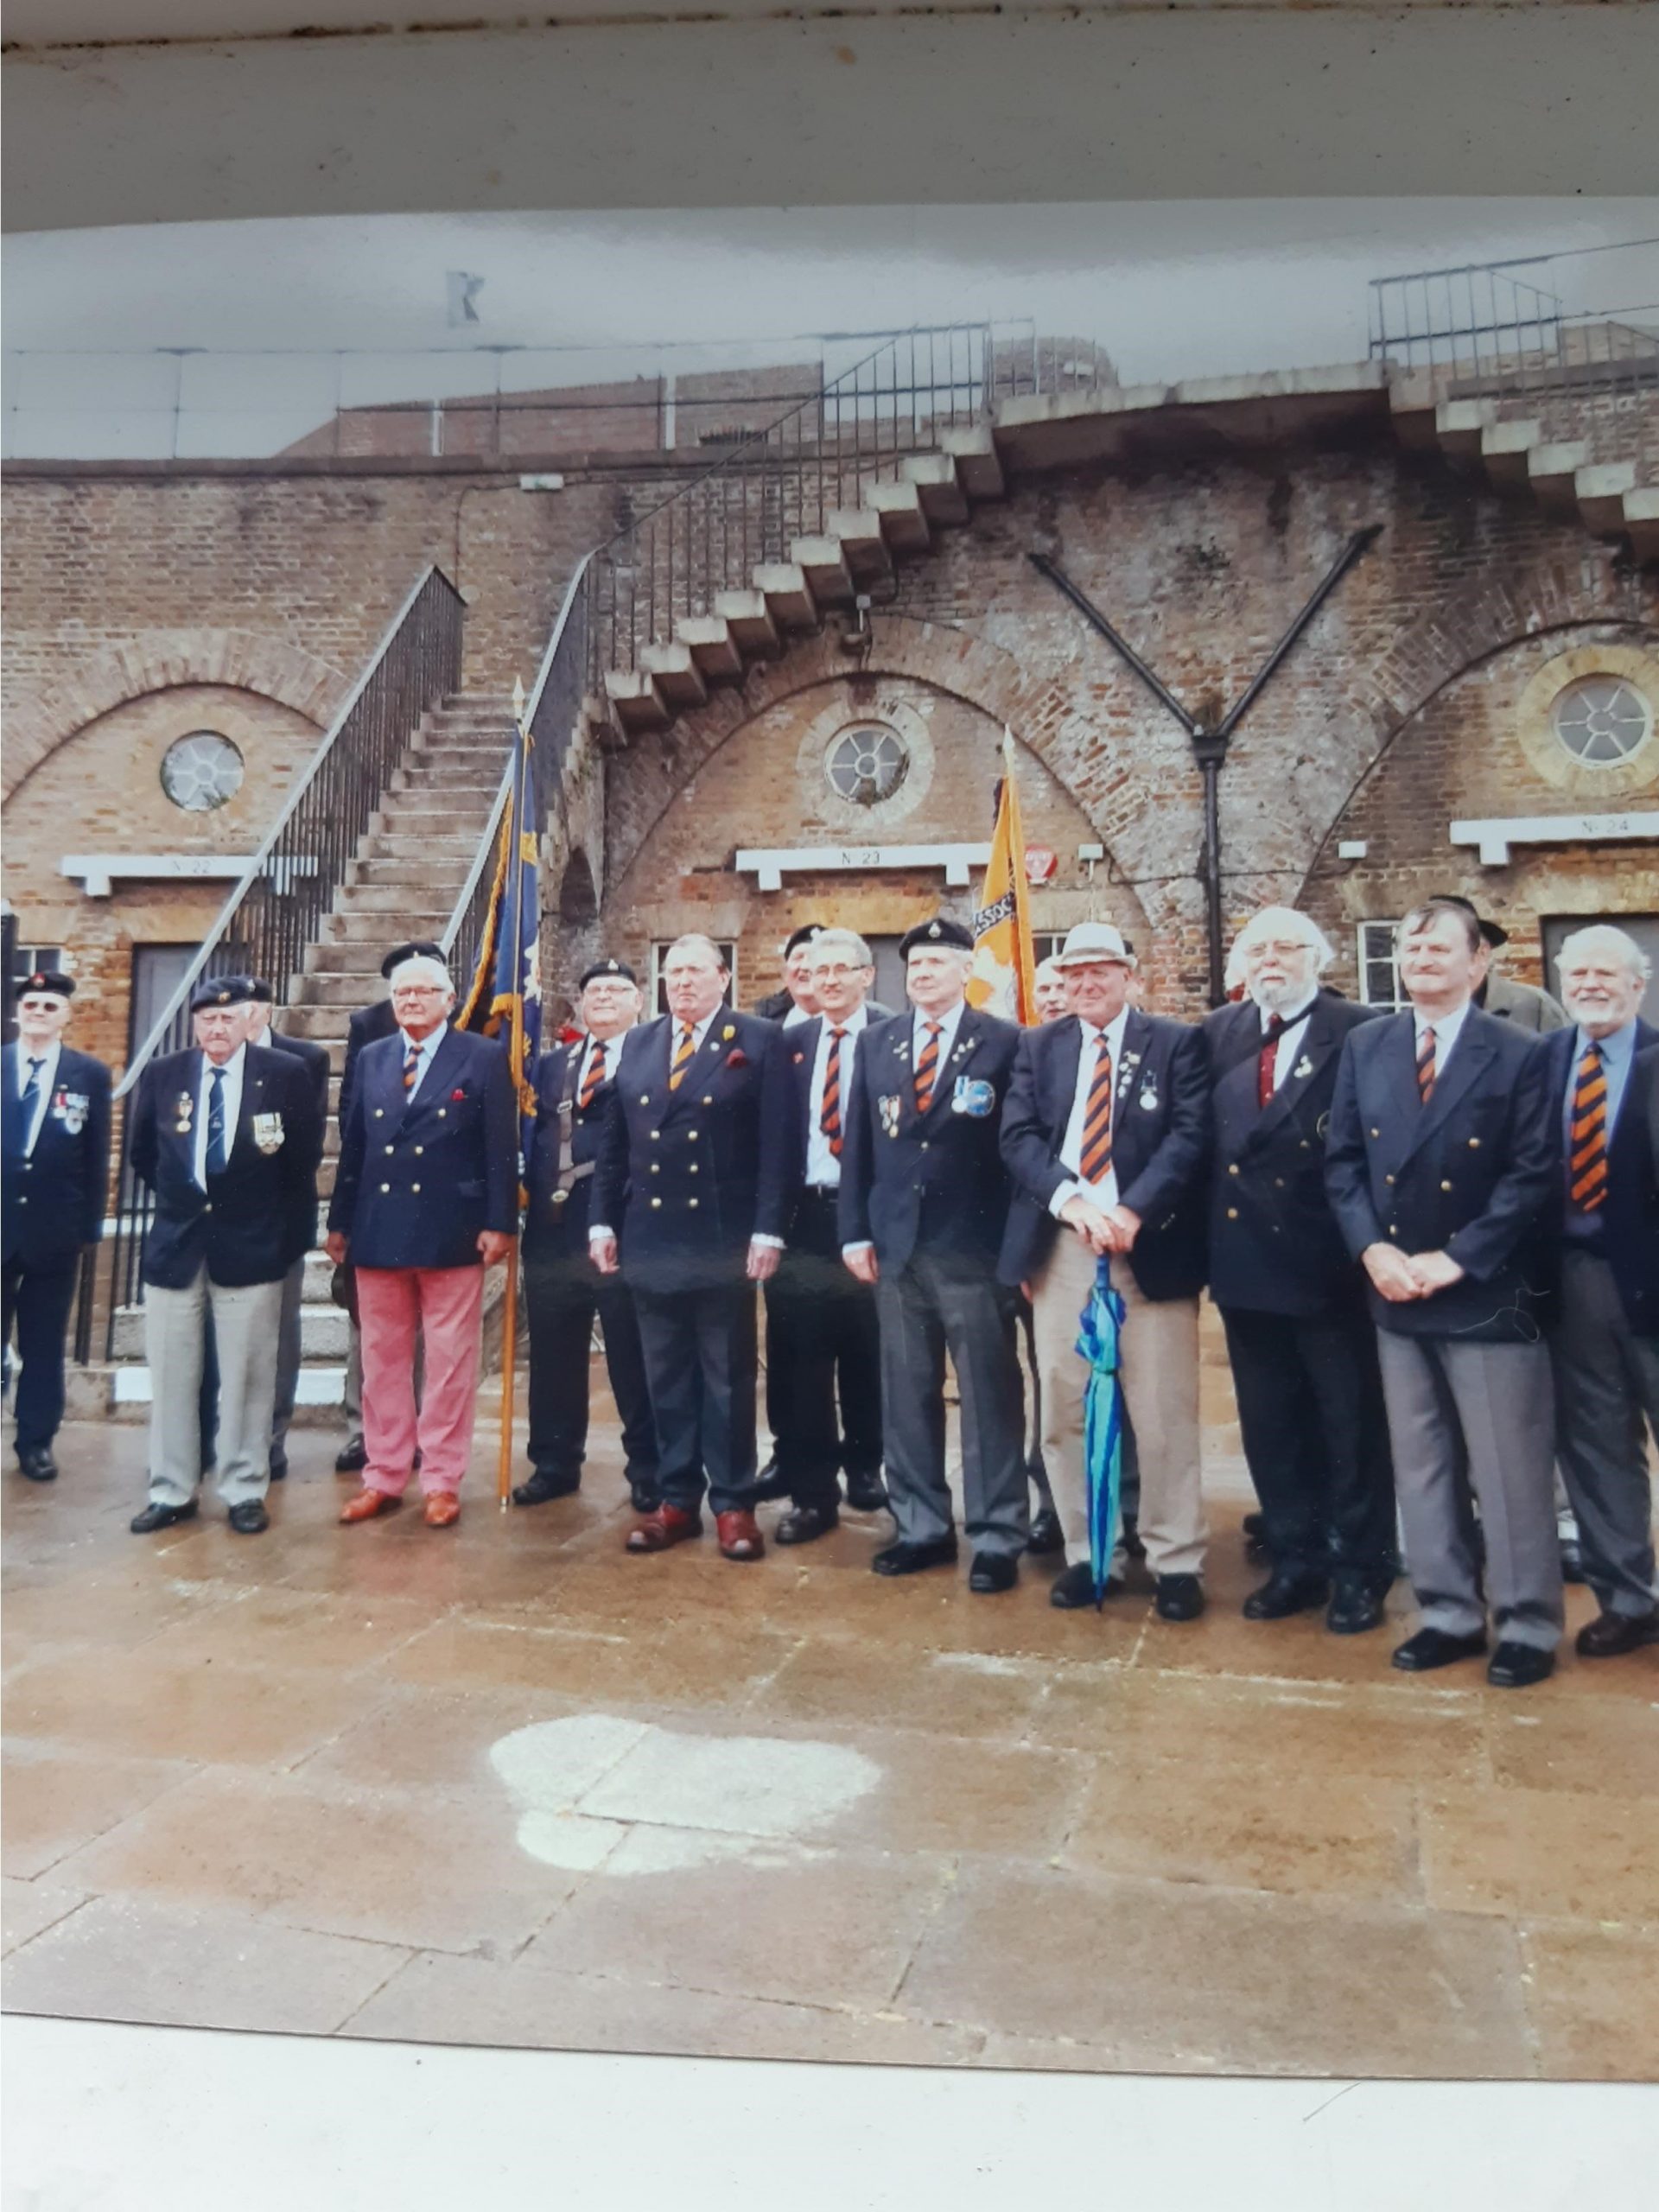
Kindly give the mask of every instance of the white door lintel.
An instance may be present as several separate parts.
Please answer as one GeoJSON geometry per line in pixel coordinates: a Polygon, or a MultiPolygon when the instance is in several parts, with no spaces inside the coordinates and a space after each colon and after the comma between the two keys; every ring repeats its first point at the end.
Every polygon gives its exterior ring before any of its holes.
{"type": "Polygon", "coordinates": [[[887,870],[942,868],[947,885],[966,887],[969,882],[969,869],[986,868],[990,858],[990,844],[940,843],[865,847],[853,846],[737,851],[734,863],[737,872],[755,874],[760,892],[779,891],[785,874],[887,870]]]}
{"type": "Polygon", "coordinates": [[[1659,840],[1659,810],[1631,812],[1452,821],[1448,839],[1454,845],[1475,845],[1483,867],[1507,866],[1512,844],[1555,844],[1599,842],[1659,840]]]}

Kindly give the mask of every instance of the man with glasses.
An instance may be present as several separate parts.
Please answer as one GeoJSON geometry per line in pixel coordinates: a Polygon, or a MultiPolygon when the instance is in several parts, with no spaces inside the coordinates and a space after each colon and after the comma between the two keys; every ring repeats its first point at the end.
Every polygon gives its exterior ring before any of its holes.
{"type": "Polygon", "coordinates": [[[418,1450],[425,1523],[437,1529],[454,1525],[473,1434],[485,1268],[505,1260],[518,1230],[518,1106],[507,1057],[498,1044],[450,1027],[455,990],[441,961],[417,954],[394,967],[391,979],[396,1033],[363,1049],[349,1105],[329,1218],[328,1253],[338,1265],[349,1258],[355,1270],[363,1353],[363,1406],[368,1458],[363,1489],[340,1510],[343,1523],[363,1522],[397,1507],[410,1479],[418,1450]],[[413,1384],[416,1333],[424,1337],[424,1384],[417,1409],[413,1384]]]}

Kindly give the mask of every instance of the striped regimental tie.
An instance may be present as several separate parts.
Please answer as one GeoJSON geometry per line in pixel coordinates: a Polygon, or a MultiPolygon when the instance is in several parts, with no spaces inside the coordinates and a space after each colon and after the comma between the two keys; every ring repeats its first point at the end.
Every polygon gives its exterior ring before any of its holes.
{"type": "Polygon", "coordinates": [[[1427,1106],[1432,1098],[1436,1079],[1436,1035],[1431,1026],[1423,1030],[1416,1057],[1416,1076],[1421,1104],[1427,1106]]]}
{"type": "Polygon", "coordinates": [[[838,1159],[842,1151],[841,1077],[841,1046],[847,1031],[838,1027],[830,1031],[830,1046],[826,1063],[819,1122],[820,1131],[827,1140],[831,1154],[838,1159]]]}
{"type": "Polygon", "coordinates": [[[577,1099],[578,1109],[584,1111],[591,1106],[599,1089],[607,1078],[607,1046],[601,1042],[596,1044],[577,1099]]]}
{"type": "Polygon", "coordinates": [[[1572,1105],[1569,1192],[1572,1205],[1587,1213],[1601,1207],[1606,1199],[1607,1166],[1606,1149],[1607,1084],[1599,1043],[1590,1040],[1577,1065],[1572,1105]]]}
{"type": "Polygon", "coordinates": [[[403,1086],[406,1094],[411,1093],[416,1082],[421,1063],[420,1048],[411,1042],[408,1046],[403,1070],[403,1086]]]}
{"type": "Polygon", "coordinates": [[[680,1029],[678,1039],[669,1072],[669,1088],[671,1092],[678,1089],[695,1050],[695,1032],[693,1027],[683,1025],[680,1029]]]}
{"type": "Polygon", "coordinates": [[[925,1039],[914,1069],[914,1095],[918,1111],[925,1115],[931,1106],[938,1071],[939,1042],[943,1024],[929,1022],[925,1025],[925,1039]]]}
{"type": "Polygon", "coordinates": [[[1112,1156],[1112,1103],[1113,1068],[1109,1046],[1103,1033],[1100,1036],[1096,1063],[1089,1090],[1080,1153],[1079,1177],[1091,1186],[1102,1183],[1110,1166],[1112,1156]]]}

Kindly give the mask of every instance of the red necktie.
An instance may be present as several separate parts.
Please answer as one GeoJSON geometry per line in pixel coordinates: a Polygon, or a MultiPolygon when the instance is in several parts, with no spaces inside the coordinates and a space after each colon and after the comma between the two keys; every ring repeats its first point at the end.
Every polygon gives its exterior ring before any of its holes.
{"type": "Polygon", "coordinates": [[[591,1106],[598,1090],[605,1080],[607,1070],[607,1056],[605,1044],[597,1043],[577,1100],[578,1109],[584,1111],[591,1106]]]}
{"type": "Polygon", "coordinates": [[[1421,1103],[1426,1107],[1432,1098],[1436,1077],[1436,1040],[1433,1027],[1425,1027],[1416,1057],[1416,1075],[1421,1103]]]}
{"type": "Polygon", "coordinates": [[[1590,1213],[1603,1205],[1607,1196],[1606,1117],[1607,1086],[1599,1044],[1589,1039],[1577,1067],[1573,1102],[1569,1193],[1573,1207],[1590,1213]]]}
{"type": "Polygon", "coordinates": [[[819,1122],[820,1131],[827,1138],[832,1156],[839,1158],[842,1149],[842,1122],[840,1104],[840,1050],[845,1030],[838,1027],[831,1030],[830,1047],[826,1063],[819,1122]]]}
{"type": "Polygon", "coordinates": [[[926,1038],[914,1070],[914,1095],[918,1113],[926,1114],[931,1104],[938,1073],[938,1044],[943,1025],[936,1022],[925,1024],[926,1038]]]}
{"type": "Polygon", "coordinates": [[[1258,1055],[1257,1089],[1259,1108],[1265,1109],[1273,1097],[1275,1088],[1275,1073],[1278,1041],[1288,1024],[1277,1014],[1270,1016],[1258,1055]]]}
{"type": "Polygon", "coordinates": [[[1087,1100],[1080,1155],[1079,1174],[1083,1182],[1098,1185],[1110,1167],[1112,1154],[1112,1060],[1107,1038],[1103,1031],[1099,1037],[1096,1059],[1087,1100]]]}

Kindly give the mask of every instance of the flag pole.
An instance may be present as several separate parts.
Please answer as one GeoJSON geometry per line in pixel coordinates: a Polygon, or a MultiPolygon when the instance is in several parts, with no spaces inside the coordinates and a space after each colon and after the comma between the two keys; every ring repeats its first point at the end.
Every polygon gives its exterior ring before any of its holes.
{"type": "MultiPolygon", "coordinates": [[[[499,1510],[505,1513],[510,1507],[517,1336],[518,1243],[516,1235],[506,1256],[506,1275],[503,1298],[502,1378],[497,1478],[499,1510]]],[[[510,878],[516,900],[512,941],[517,963],[521,932],[523,883],[518,842],[522,836],[524,790],[527,771],[527,747],[524,725],[525,696],[521,677],[516,676],[512,696],[518,772],[511,810],[512,846],[510,878]]],[[[509,1062],[515,1089],[515,1124],[519,1126],[524,1032],[522,988],[514,991],[508,1043],[509,1062]]],[[[500,925],[505,932],[506,916],[504,905],[500,925]]]]}

